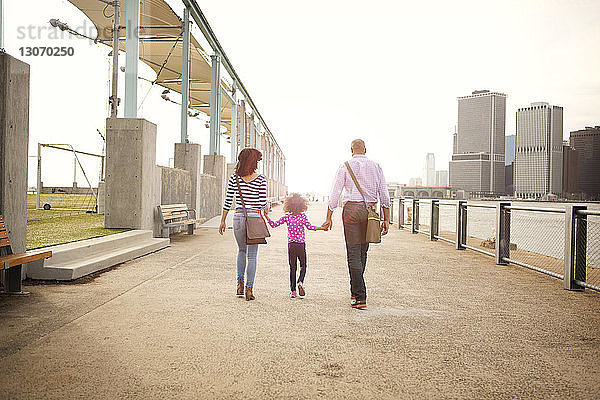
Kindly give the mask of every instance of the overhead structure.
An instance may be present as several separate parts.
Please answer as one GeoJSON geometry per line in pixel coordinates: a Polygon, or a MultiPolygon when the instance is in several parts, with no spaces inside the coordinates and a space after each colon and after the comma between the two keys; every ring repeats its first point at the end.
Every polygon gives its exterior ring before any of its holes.
{"type": "Polygon", "coordinates": [[[232,156],[245,146],[256,146],[266,153],[264,164],[273,179],[283,166],[272,164],[285,162],[285,157],[267,124],[238,75],[195,0],[182,0],[184,22],[165,0],[146,0],[127,5],[127,0],[68,0],[89,18],[97,29],[97,41],[112,47],[115,5],[119,3],[120,11],[118,28],[119,48],[123,52],[127,48],[125,116],[130,117],[134,114],[138,96],[127,95],[134,92],[133,82],[137,80],[137,74],[130,60],[136,57],[154,70],[157,75],[153,83],[182,95],[181,126],[181,141],[187,141],[187,116],[192,109],[210,116],[211,154],[221,154],[220,144],[223,128],[226,136],[230,136],[232,156]],[[193,21],[200,30],[210,47],[209,52],[201,46],[198,40],[189,30],[188,20],[193,21]],[[127,17],[128,11],[133,18],[139,12],[139,27],[127,17]],[[139,32],[137,41],[127,40],[135,31],[139,32]],[[223,77],[221,66],[230,79],[223,77]]]}

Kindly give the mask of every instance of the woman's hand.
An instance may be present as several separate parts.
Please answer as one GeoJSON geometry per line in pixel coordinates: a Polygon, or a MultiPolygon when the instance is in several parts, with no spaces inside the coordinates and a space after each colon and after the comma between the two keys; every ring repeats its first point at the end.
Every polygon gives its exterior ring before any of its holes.
{"type": "Polygon", "coordinates": [[[219,234],[223,235],[226,229],[226,225],[225,221],[221,221],[219,228],[219,234]]]}
{"type": "Polygon", "coordinates": [[[266,219],[269,219],[268,214],[268,209],[263,209],[263,214],[266,219]]]}

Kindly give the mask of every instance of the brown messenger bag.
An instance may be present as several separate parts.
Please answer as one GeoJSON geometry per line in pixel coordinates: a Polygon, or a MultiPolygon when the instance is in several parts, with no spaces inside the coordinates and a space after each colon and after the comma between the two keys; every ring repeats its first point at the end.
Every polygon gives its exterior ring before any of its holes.
{"type": "Polygon", "coordinates": [[[266,238],[271,236],[265,221],[260,214],[260,212],[258,217],[248,215],[243,197],[239,181],[240,177],[236,175],[236,181],[239,195],[240,199],[244,212],[245,217],[246,235],[246,245],[263,244],[267,244],[266,238]]]}
{"type": "Polygon", "coordinates": [[[381,243],[381,223],[380,216],[377,212],[372,206],[367,203],[362,189],[357,179],[348,162],[344,162],[353,181],[360,193],[362,197],[368,212],[368,219],[367,224],[366,239],[367,243],[381,243]]]}

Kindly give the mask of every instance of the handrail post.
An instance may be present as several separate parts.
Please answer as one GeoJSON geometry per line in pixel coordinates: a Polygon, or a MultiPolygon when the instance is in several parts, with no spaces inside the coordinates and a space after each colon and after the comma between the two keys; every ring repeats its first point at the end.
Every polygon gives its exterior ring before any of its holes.
{"type": "Polygon", "coordinates": [[[466,201],[462,200],[458,200],[456,204],[456,238],[455,238],[457,250],[465,250],[464,244],[466,243],[467,225],[467,216],[466,201]]]}
{"type": "Polygon", "coordinates": [[[587,215],[577,215],[578,211],[587,210],[586,206],[567,205],[565,211],[565,235],[564,258],[564,289],[582,291],[586,289],[574,281],[586,282],[586,258],[587,236],[587,215]]]}
{"type": "Polygon", "coordinates": [[[399,229],[403,229],[404,221],[404,201],[401,197],[399,200],[398,215],[398,227],[399,229]]]}
{"type": "Polygon", "coordinates": [[[437,240],[437,236],[439,236],[439,200],[432,199],[430,206],[430,214],[429,218],[430,222],[430,240],[433,241],[437,240]]]}
{"type": "Polygon", "coordinates": [[[412,199],[412,220],[411,218],[412,223],[412,227],[411,231],[414,235],[418,233],[419,225],[419,204],[418,199],[412,199]]]}
{"type": "Polygon", "coordinates": [[[510,202],[498,202],[496,208],[496,225],[495,248],[495,252],[496,264],[501,265],[509,264],[504,260],[510,256],[510,210],[505,207],[510,206],[510,202]]]}

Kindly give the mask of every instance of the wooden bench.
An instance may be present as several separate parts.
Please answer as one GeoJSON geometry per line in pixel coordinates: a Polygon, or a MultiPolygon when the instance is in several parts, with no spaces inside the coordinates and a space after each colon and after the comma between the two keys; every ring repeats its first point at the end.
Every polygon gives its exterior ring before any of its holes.
{"type": "Polygon", "coordinates": [[[160,218],[163,239],[169,237],[169,228],[187,225],[188,234],[193,234],[195,224],[205,222],[206,218],[196,218],[196,210],[188,208],[186,204],[172,204],[168,205],[161,205],[157,206],[158,214],[160,218]]]}
{"type": "Polygon", "coordinates": [[[13,254],[6,226],[2,215],[0,215],[0,271],[2,274],[2,281],[4,288],[4,293],[13,294],[25,294],[21,289],[21,273],[23,264],[49,258],[53,255],[51,251],[39,252],[30,252],[13,254]]]}

